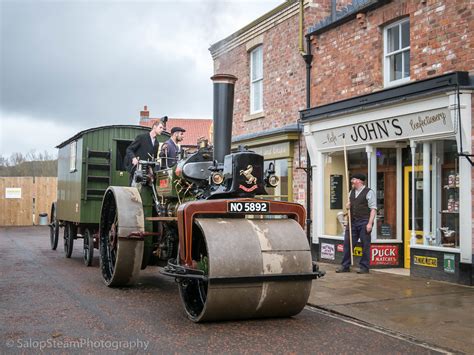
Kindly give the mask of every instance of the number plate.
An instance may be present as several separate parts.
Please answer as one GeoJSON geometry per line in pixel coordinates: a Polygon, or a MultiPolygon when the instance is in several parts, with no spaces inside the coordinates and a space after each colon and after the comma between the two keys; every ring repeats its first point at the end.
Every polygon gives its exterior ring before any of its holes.
{"type": "Polygon", "coordinates": [[[267,202],[255,202],[246,201],[242,202],[228,202],[228,208],[227,208],[229,213],[262,213],[269,212],[269,203],[267,202]]]}

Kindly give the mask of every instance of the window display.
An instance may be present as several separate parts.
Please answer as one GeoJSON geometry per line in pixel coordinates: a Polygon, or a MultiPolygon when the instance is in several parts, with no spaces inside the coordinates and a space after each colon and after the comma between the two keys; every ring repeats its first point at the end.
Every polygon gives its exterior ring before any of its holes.
{"type": "Polygon", "coordinates": [[[456,141],[445,140],[442,145],[441,183],[442,187],[441,192],[441,204],[439,209],[440,221],[438,229],[439,233],[437,239],[440,245],[447,247],[455,247],[459,246],[459,191],[460,184],[458,161],[456,154],[456,141]]]}
{"type": "Polygon", "coordinates": [[[397,164],[396,153],[396,148],[376,148],[377,166],[377,189],[376,193],[377,199],[377,217],[376,221],[377,225],[377,239],[397,239],[396,213],[397,211],[395,207],[397,202],[396,199],[396,168],[397,164]]]}

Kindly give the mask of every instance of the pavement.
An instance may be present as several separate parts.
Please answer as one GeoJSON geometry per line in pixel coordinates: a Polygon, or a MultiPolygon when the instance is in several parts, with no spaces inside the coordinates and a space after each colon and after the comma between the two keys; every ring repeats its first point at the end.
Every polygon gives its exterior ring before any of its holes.
{"type": "Polygon", "coordinates": [[[365,323],[376,326],[384,330],[410,337],[457,352],[469,354],[474,354],[474,287],[460,285],[401,275],[399,270],[394,269],[392,273],[382,270],[371,270],[369,274],[356,274],[357,268],[353,268],[351,273],[335,273],[336,268],[340,265],[318,263],[321,270],[325,270],[326,274],[323,278],[313,281],[313,285],[308,303],[312,306],[365,323]]]}

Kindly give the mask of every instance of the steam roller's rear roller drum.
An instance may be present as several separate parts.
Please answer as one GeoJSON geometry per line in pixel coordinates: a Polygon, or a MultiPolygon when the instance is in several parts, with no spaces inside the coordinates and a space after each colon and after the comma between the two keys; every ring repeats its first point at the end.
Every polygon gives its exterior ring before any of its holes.
{"type": "Polygon", "coordinates": [[[193,230],[193,258],[197,263],[198,268],[207,272],[209,281],[188,278],[179,284],[180,294],[189,318],[195,322],[206,321],[294,316],[303,310],[308,300],[312,283],[311,279],[296,280],[288,279],[273,281],[249,282],[245,280],[235,280],[236,277],[242,277],[285,274],[306,274],[312,272],[312,259],[305,233],[299,224],[291,219],[239,219],[217,218],[196,218],[193,230]],[[234,278],[235,282],[230,283],[214,282],[212,278],[234,278]]]}
{"type": "Polygon", "coordinates": [[[137,189],[130,187],[109,187],[104,196],[101,213],[100,232],[100,245],[101,267],[102,275],[107,286],[126,286],[134,284],[138,276],[142,262],[144,245],[144,241],[139,239],[127,238],[132,232],[144,232],[144,217],[141,198],[137,189]]]}

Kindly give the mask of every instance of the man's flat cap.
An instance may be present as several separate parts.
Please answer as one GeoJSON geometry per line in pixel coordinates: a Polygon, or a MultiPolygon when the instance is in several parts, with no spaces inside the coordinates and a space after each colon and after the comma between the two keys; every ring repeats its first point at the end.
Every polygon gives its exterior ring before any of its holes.
{"type": "Polygon", "coordinates": [[[174,134],[176,132],[186,132],[186,130],[180,127],[173,127],[171,130],[171,134],[174,134]]]}
{"type": "Polygon", "coordinates": [[[364,174],[360,173],[356,173],[351,176],[351,179],[358,179],[362,181],[366,181],[366,176],[364,174]]]}

